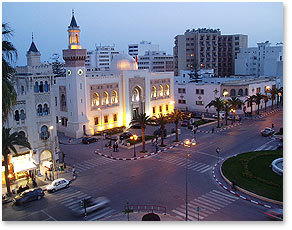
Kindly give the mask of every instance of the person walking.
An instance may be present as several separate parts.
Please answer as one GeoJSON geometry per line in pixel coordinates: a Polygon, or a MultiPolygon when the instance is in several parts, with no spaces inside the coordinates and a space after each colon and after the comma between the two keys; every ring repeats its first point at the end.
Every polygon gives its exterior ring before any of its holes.
{"type": "Polygon", "coordinates": [[[118,146],[119,148],[118,143],[118,142],[116,142],[116,152],[118,152],[118,146]]]}

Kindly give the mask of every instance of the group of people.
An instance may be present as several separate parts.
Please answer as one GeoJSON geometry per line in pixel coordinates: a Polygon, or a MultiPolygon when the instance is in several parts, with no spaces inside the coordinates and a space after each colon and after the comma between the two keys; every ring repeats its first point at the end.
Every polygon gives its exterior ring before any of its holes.
{"type": "Polygon", "coordinates": [[[45,170],[45,181],[50,180],[50,181],[54,180],[54,176],[52,171],[47,170],[46,172],[45,170]]]}
{"type": "Polygon", "coordinates": [[[112,140],[110,140],[108,144],[107,143],[106,147],[110,147],[108,148],[113,149],[113,152],[118,152],[118,146],[119,148],[118,143],[116,140],[112,146],[112,140]]]}

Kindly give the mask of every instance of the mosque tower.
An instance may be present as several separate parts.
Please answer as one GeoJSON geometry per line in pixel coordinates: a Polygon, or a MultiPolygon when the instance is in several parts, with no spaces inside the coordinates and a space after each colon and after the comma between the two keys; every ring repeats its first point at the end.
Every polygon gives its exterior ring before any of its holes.
{"type": "Polygon", "coordinates": [[[36,46],[33,40],[33,33],[32,35],[32,42],[30,47],[28,51],[27,52],[26,56],[27,58],[27,66],[39,66],[41,65],[41,61],[40,59],[41,55],[37,48],[36,47],[36,46]]]}
{"type": "Polygon", "coordinates": [[[80,41],[80,30],[78,25],[74,16],[74,11],[72,11],[72,19],[67,31],[69,36],[69,45],[67,50],[63,50],[63,59],[65,60],[66,76],[66,87],[68,115],[68,135],[77,138],[81,137],[87,134],[87,126],[88,122],[86,106],[86,77],[85,60],[87,56],[87,50],[81,48],[80,41]]]}

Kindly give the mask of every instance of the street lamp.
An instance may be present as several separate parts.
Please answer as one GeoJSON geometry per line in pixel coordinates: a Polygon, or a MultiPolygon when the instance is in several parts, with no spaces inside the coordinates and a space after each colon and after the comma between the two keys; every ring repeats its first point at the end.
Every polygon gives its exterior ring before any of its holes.
{"type": "MultiPolygon", "coordinates": [[[[53,143],[52,132],[54,128],[55,127],[51,125],[49,128],[50,133],[51,151],[54,152],[54,147],[53,143]]],[[[53,162],[53,179],[55,179],[56,166],[56,162],[54,158],[56,157],[53,157],[53,153],[52,152],[53,162]]],[[[58,178],[58,175],[57,176],[58,178]]]]}
{"type": "Polygon", "coordinates": [[[134,157],[136,157],[136,153],[135,146],[136,141],[138,138],[139,137],[135,134],[133,135],[129,138],[133,141],[134,145],[134,157]]]}
{"type": "MultiPolygon", "coordinates": [[[[188,159],[190,156],[190,155],[187,151],[186,158],[186,199],[185,197],[186,201],[186,215],[185,219],[187,222],[188,218],[188,159]]],[[[184,142],[184,146],[188,148],[189,148],[193,145],[196,145],[196,143],[194,139],[190,140],[191,139],[186,139],[184,142]]]]}

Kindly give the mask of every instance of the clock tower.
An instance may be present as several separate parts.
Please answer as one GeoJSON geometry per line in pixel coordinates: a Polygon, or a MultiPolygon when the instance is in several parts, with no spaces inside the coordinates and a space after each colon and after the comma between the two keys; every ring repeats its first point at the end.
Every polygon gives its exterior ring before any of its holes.
{"type": "Polygon", "coordinates": [[[67,135],[77,138],[81,137],[87,134],[86,131],[88,123],[89,122],[86,114],[86,79],[85,60],[87,56],[87,50],[81,48],[80,39],[80,31],[79,27],[74,16],[74,11],[72,11],[72,17],[70,25],[68,26],[69,44],[68,49],[63,50],[63,59],[65,60],[66,76],[67,108],[68,106],[68,120],[67,135]]]}

